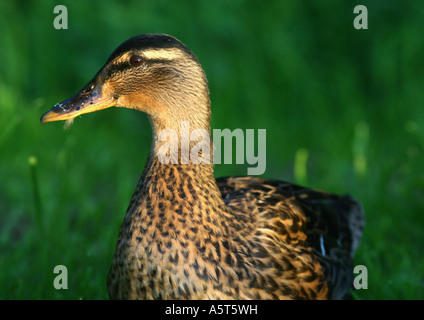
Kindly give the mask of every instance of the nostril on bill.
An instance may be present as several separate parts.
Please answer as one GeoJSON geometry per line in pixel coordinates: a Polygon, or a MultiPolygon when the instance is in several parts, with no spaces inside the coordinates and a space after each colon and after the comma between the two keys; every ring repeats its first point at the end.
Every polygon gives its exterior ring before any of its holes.
{"type": "Polygon", "coordinates": [[[91,94],[94,89],[95,85],[93,84],[91,84],[82,91],[82,94],[87,95],[91,94]]]}

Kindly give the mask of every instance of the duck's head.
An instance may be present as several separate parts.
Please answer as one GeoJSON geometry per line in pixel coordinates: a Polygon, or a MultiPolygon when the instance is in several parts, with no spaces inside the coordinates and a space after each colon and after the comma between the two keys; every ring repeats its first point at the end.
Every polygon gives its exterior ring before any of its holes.
{"type": "Polygon", "coordinates": [[[114,51],[101,69],[87,85],[73,97],[55,106],[41,117],[41,123],[71,119],[77,116],[111,107],[123,107],[137,109],[150,115],[156,125],[164,128],[176,126],[179,121],[191,121],[196,127],[205,128],[209,126],[210,112],[209,92],[205,75],[195,55],[183,44],[173,37],[161,34],[146,34],[129,39],[114,51]]]}

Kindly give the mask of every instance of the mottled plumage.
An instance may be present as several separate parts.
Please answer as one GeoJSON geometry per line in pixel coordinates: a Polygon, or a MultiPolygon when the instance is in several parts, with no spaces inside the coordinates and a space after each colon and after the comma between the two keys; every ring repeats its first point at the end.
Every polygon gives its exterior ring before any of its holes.
{"type": "Polygon", "coordinates": [[[108,279],[109,296],[113,299],[320,299],[348,297],[352,284],[353,255],[361,236],[363,225],[363,211],[359,203],[349,196],[339,196],[275,180],[269,180],[253,177],[231,177],[214,180],[212,164],[190,162],[183,165],[181,152],[175,155],[176,164],[159,162],[159,150],[166,143],[159,138],[159,131],[169,128],[181,132],[181,121],[186,121],[192,130],[201,128],[210,132],[210,108],[209,93],[205,75],[195,55],[179,41],[167,35],[144,35],[130,39],[117,48],[94,78],[80,93],[43,115],[41,122],[71,119],[78,115],[113,106],[133,108],[146,112],[150,117],[153,130],[153,141],[150,155],[127,211],[120,231],[108,279]]]}

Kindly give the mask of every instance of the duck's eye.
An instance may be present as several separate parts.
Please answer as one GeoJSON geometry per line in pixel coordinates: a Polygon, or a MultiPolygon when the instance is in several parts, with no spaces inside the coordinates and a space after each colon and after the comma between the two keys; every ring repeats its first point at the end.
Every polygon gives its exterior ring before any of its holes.
{"type": "Polygon", "coordinates": [[[132,55],[134,56],[131,56],[130,60],[130,64],[134,66],[138,66],[142,64],[143,60],[140,56],[136,55],[132,55]]]}

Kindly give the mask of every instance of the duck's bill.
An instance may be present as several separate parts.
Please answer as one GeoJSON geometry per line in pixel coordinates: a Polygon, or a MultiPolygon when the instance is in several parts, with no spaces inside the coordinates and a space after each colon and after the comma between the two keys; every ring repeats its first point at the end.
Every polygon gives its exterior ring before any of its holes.
{"type": "Polygon", "coordinates": [[[80,115],[97,111],[115,106],[116,102],[114,98],[110,97],[102,97],[100,86],[94,82],[92,82],[85,87],[77,94],[71,98],[61,103],[56,104],[52,109],[43,114],[40,120],[42,124],[48,122],[72,119],[80,115]]]}

